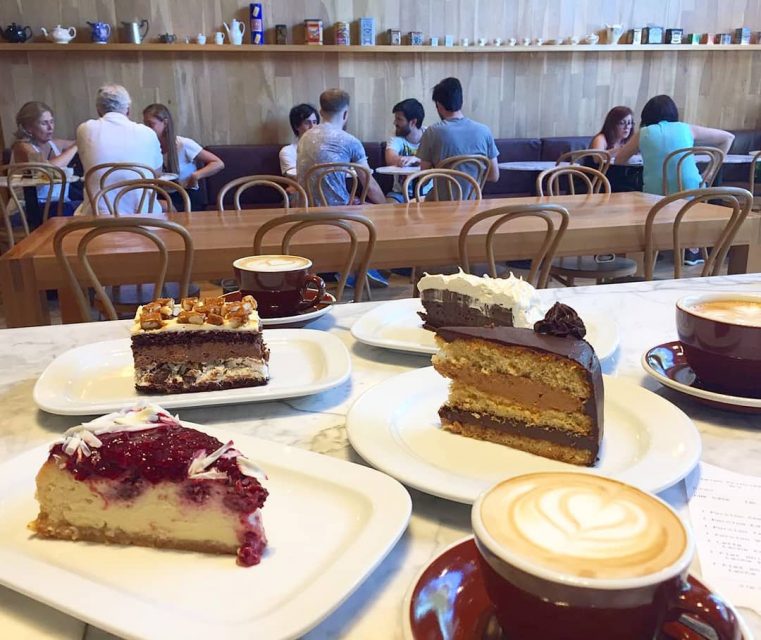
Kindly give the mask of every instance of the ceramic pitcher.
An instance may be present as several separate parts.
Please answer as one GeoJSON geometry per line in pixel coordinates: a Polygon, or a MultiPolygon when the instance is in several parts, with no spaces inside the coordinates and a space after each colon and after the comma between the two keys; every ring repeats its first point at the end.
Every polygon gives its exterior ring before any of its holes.
{"type": "Polygon", "coordinates": [[[234,45],[241,45],[243,41],[243,36],[245,32],[245,26],[243,22],[233,19],[230,26],[226,23],[223,24],[231,43],[234,45]]]}

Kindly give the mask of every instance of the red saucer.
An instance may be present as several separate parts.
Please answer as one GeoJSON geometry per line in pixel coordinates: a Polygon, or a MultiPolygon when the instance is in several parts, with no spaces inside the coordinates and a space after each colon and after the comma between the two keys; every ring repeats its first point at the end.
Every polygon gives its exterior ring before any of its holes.
{"type": "MultiPolygon", "coordinates": [[[[477,558],[478,554],[474,541],[472,537],[455,543],[446,549],[427,566],[418,577],[407,597],[403,606],[403,629],[406,640],[507,640],[500,628],[483,584],[477,558]]],[[[662,637],[666,640],[681,640],[702,637],[688,632],[682,624],[672,624],[673,629],[664,627],[662,637]]],[[[740,639],[752,637],[743,629],[743,623],[734,611],[744,634],[740,639]]],[[[689,581],[698,586],[703,586],[695,577],[689,576],[689,581]]]]}

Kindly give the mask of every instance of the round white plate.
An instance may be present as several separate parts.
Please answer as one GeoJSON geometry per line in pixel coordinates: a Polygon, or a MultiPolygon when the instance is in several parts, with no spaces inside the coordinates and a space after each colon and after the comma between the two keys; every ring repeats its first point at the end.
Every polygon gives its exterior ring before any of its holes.
{"type": "Polygon", "coordinates": [[[329,312],[336,301],[335,297],[330,293],[326,293],[321,302],[314,308],[292,316],[272,318],[266,318],[260,317],[263,326],[268,327],[297,324],[302,324],[318,318],[329,312]]]}
{"type": "MultiPolygon", "coordinates": [[[[369,345],[395,350],[432,355],[437,352],[434,332],[424,329],[422,321],[417,312],[424,310],[418,298],[409,298],[388,302],[373,309],[361,317],[351,328],[352,335],[356,340],[369,345]]],[[[587,328],[587,340],[594,348],[599,359],[607,358],[615,352],[619,342],[618,329],[617,325],[610,315],[588,311],[578,311],[587,328]]]]}
{"type": "Polygon", "coordinates": [[[446,401],[448,381],[429,367],[394,376],[371,388],[356,401],[349,412],[346,423],[349,440],[357,452],[372,465],[410,486],[430,494],[463,503],[472,503],[482,491],[502,479],[530,472],[572,470],[612,477],[652,492],[661,491],[685,477],[700,459],[701,439],[692,421],[679,409],[654,393],[625,380],[604,376],[605,399],[604,434],[599,461],[595,467],[581,467],[551,460],[500,445],[465,437],[445,431],[439,426],[438,409],[446,401]]]}

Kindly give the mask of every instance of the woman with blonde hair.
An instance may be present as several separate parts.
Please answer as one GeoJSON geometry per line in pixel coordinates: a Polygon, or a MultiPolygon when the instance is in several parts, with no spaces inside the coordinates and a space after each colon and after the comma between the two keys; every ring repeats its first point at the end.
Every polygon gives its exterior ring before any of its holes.
{"type": "MultiPolygon", "coordinates": [[[[145,108],[143,112],[143,123],[153,130],[159,138],[164,159],[164,170],[179,175],[178,181],[189,193],[192,210],[200,210],[203,206],[199,190],[199,180],[219,173],[224,167],[224,163],[219,157],[204,148],[192,139],[176,135],[172,115],[168,108],[164,104],[154,103],[145,108]]],[[[181,199],[172,197],[176,207],[182,207],[181,199]]]]}

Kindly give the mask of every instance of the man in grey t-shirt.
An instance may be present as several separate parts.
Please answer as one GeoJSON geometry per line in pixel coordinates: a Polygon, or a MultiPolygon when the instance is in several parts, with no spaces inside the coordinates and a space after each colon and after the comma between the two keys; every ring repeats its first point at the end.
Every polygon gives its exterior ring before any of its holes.
{"type": "MultiPolygon", "coordinates": [[[[499,181],[499,170],[497,162],[498,151],[491,132],[487,126],[464,117],[462,110],[463,100],[463,91],[460,81],[456,78],[450,77],[443,80],[434,87],[432,98],[442,121],[428,127],[422,137],[417,153],[421,161],[421,169],[429,169],[437,166],[447,158],[460,155],[482,155],[488,157],[490,161],[486,177],[486,181],[493,182],[499,181]]],[[[438,195],[439,200],[448,199],[448,190],[440,187],[438,195]]],[[[462,169],[471,174],[470,168],[466,165],[462,169]]],[[[463,185],[465,198],[467,185],[463,185]]]]}
{"type": "MultiPolygon", "coordinates": [[[[316,164],[338,162],[351,162],[368,166],[366,153],[362,144],[359,140],[344,130],[348,119],[350,99],[349,94],[339,89],[329,89],[320,95],[320,113],[322,117],[322,124],[315,126],[301,136],[298,143],[297,154],[297,175],[300,183],[306,188],[305,177],[308,170],[316,164]]],[[[313,205],[338,206],[350,204],[345,176],[336,172],[323,179],[323,188],[327,202],[309,203],[313,205]]],[[[385,197],[380,187],[370,175],[367,201],[374,204],[385,203],[385,197]]],[[[360,179],[364,187],[362,173],[360,179]]],[[[318,193],[316,187],[313,192],[318,193]]]]}

